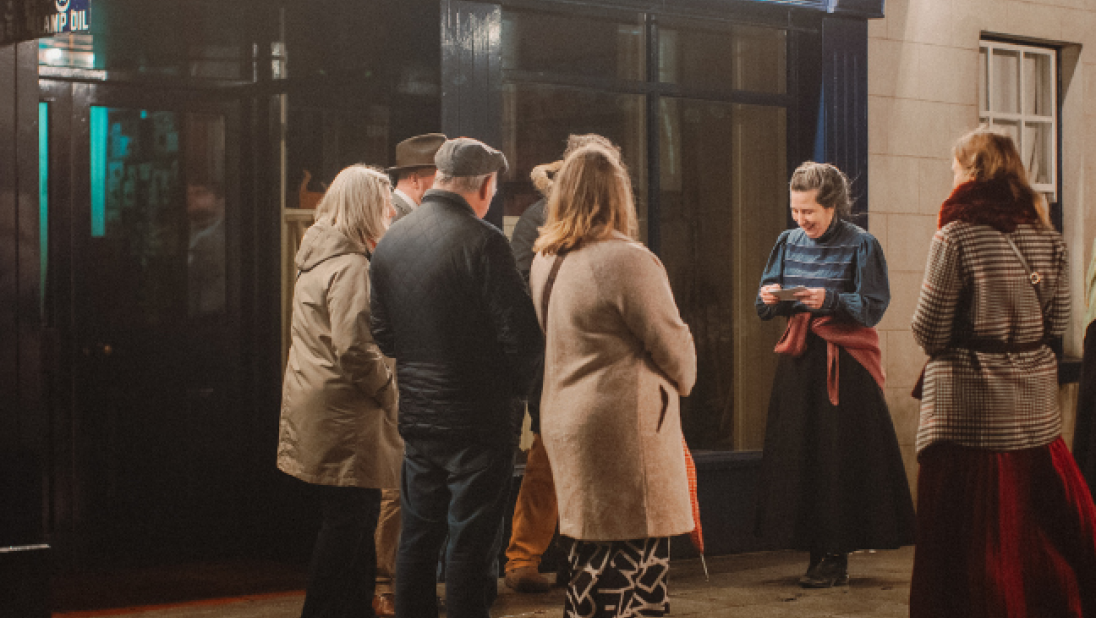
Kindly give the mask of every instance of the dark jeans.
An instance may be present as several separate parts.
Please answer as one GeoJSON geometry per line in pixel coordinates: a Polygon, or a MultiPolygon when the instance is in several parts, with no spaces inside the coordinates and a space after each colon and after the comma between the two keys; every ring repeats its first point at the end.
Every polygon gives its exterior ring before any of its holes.
{"type": "Polygon", "coordinates": [[[380,490],[349,487],[313,486],[322,503],[323,520],[311,560],[309,578],[302,618],[373,618],[372,602],[376,573],[376,560],[374,536],[379,514],[381,494],[380,490]]]}
{"type": "Polygon", "coordinates": [[[501,539],[501,530],[514,464],[513,444],[493,445],[456,444],[452,441],[413,439],[406,441],[401,493],[402,529],[397,565],[396,618],[435,618],[438,614],[435,596],[436,568],[439,553],[445,543],[446,610],[449,618],[486,618],[497,593],[497,562],[501,539]]]}

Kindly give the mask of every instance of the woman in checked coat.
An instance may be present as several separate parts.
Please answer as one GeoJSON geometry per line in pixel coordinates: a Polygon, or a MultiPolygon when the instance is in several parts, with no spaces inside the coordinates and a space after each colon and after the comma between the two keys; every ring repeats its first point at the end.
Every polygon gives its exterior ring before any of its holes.
{"type": "Polygon", "coordinates": [[[924,371],[918,440],[918,535],[910,600],[911,618],[1076,617],[1096,615],[1096,506],[1061,436],[1056,359],[1047,342],[1065,332],[1070,302],[1066,248],[1059,234],[1049,226],[1041,198],[1033,191],[1011,137],[980,128],[961,138],[954,149],[955,189],[942,206],[912,327],[916,340],[930,357],[924,371]]]}

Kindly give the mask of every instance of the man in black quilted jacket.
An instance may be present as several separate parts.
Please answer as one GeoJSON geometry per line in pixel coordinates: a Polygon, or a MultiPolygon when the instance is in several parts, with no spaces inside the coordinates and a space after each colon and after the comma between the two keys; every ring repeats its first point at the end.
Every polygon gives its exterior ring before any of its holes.
{"type": "Polygon", "coordinates": [[[426,193],[420,206],[390,229],[375,250],[371,264],[373,334],[383,353],[396,359],[399,394],[399,430],[405,441],[402,483],[402,534],[397,562],[396,611],[397,618],[433,618],[437,616],[434,589],[437,557],[446,537],[446,608],[450,618],[487,618],[496,593],[495,560],[512,475],[520,412],[540,364],[543,340],[531,300],[503,233],[483,220],[495,193],[498,173],[508,169],[504,154],[478,141],[460,137],[446,142],[434,157],[439,171],[433,189],[426,193]]]}

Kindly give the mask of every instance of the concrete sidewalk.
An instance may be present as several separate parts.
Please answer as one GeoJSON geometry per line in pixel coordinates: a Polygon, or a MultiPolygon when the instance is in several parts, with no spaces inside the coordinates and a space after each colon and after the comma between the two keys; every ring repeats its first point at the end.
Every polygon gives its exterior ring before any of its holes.
{"type": "MultiPolygon", "coordinates": [[[[895,618],[908,616],[908,595],[914,548],[909,547],[902,550],[855,554],[850,557],[850,585],[824,590],[803,590],[796,583],[806,565],[808,555],[797,552],[772,552],[711,558],[707,561],[712,578],[706,581],[699,560],[673,562],[670,587],[672,616],[702,616],[706,618],[833,617],[895,618]]],[[[131,608],[123,610],[55,614],[66,618],[124,616],[136,618],[298,618],[303,601],[303,593],[299,592],[198,602],[166,607],[131,608]]],[[[491,611],[494,618],[545,618],[561,616],[565,593],[559,587],[545,594],[516,594],[499,581],[500,597],[491,611]]]]}

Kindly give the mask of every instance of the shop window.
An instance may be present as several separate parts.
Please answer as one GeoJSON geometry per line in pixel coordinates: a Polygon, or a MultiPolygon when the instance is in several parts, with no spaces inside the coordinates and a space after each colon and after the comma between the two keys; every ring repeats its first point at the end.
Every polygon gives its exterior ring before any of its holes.
{"type": "Polygon", "coordinates": [[[1057,187],[1058,153],[1057,52],[1050,48],[983,40],[980,47],[979,110],[981,122],[1008,132],[1016,142],[1034,189],[1045,194],[1049,203],[1057,202],[1057,187]]]}
{"type": "Polygon", "coordinates": [[[507,228],[539,197],[528,176],[533,166],[559,159],[569,134],[600,133],[619,145],[633,180],[643,240],[658,252],[667,269],[680,311],[694,334],[699,362],[698,383],[681,408],[686,437],[693,448],[755,450],[762,447],[769,390],[776,360],[772,350],[780,334],[779,324],[760,322],[752,306],[757,284],[775,238],[787,227],[788,31],[775,27],[645,16],[626,12],[600,12],[580,15],[525,11],[503,7],[501,40],[503,77],[503,149],[512,163],[503,191],[507,228]]]}
{"type": "Polygon", "coordinates": [[[505,220],[512,224],[527,208],[542,197],[530,183],[530,173],[535,166],[559,160],[570,134],[596,133],[605,136],[621,147],[622,154],[633,179],[642,232],[646,236],[646,213],[644,208],[646,189],[645,98],[640,95],[608,92],[591,89],[535,84],[509,83],[503,90],[504,148],[511,166],[503,181],[505,200],[505,220]]]}
{"type": "Polygon", "coordinates": [[[787,48],[786,31],[781,29],[739,25],[697,24],[690,22],[670,21],[660,26],[659,78],[661,82],[708,90],[720,90],[729,87],[735,90],[775,93],[786,92],[787,48]]]}

